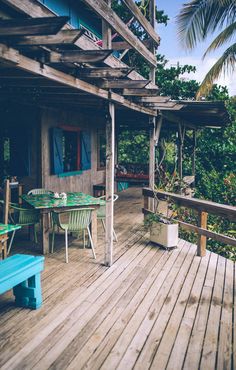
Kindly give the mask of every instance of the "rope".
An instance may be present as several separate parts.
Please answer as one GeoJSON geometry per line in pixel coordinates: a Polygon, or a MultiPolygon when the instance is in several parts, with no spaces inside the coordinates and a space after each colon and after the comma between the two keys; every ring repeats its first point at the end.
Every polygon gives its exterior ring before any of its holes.
{"type": "Polygon", "coordinates": [[[146,17],[147,13],[147,8],[150,2],[150,0],[147,0],[146,6],[145,4],[145,0],[142,0],[141,5],[139,7],[141,11],[143,11],[144,16],[146,17]]]}

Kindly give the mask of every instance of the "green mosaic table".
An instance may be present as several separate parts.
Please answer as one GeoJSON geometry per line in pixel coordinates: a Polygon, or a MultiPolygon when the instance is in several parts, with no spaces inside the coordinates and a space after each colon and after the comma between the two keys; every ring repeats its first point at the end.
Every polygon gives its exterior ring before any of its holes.
{"type": "Polygon", "coordinates": [[[103,205],[105,204],[104,200],[100,200],[99,198],[92,197],[91,195],[85,194],[81,192],[67,192],[67,199],[55,198],[53,194],[48,194],[26,195],[22,195],[22,199],[28,203],[36,209],[51,209],[65,208],[97,206],[103,205]]]}
{"type": "Polygon", "coordinates": [[[49,253],[49,232],[48,215],[52,210],[60,211],[64,211],[68,209],[90,207],[95,209],[92,213],[91,230],[93,238],[94,245],[98,244],[97,243],[97,222],[96,209],[105,204],[105,201],[87,194],[80,192],[67,192],[67,199],[56,198],[51,194],[23,195],[22,198],[23,200],[34,208],[39,210],[41,214],[41,245],[42,253],[45,254],[49,253]]]}
{"type": "Polygon", "coordinates": [[[2,258],[6,258],[8,253],[7,252],[7,242],[6,244],[7,238],[5,237],[8,233],[12,232],[12,234],[9,245],[8,252],[10,251],[13,240],[14,239],[15,231],[21,228],[21,226],[17,225],[8,224],[4,224],[0,223],[0,243],[2,254],[2,258]]]}
{"type": "Polygon", "coordinates": [[[21,228],[21,226],[17,225],[8,224],[4,224],[0,223],[0,236],[3,235],[4,235],[10,232],[13,232],[21,228]]]}

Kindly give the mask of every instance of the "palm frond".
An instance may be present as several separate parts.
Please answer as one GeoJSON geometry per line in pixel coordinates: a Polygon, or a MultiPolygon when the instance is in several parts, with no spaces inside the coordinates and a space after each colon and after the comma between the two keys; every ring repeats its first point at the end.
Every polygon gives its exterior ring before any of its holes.
{"type": "Polygon", "coordinates": [[[209,32],[214,32],[218,27],[222,27],[223,23],[226,26],[230,25],[231,23],[235,21],[236,13],[236,0],[193,0],[188,3],[183,5],[180,13],[177,18],[178,30],[178,34],[180,39],[184,45],[191,49],[195,46],[198,41],[204,40],[209,32]]]}
{"type": "Polygon", "coordinates": [[[209,93],[215,80],[219,78],[222,73],[231,73],[235,70],[236,64],[236,43],[235,43],[229,47],[218,60],[209,71],[206,75],[199,89],[196,97],[197,97],[198,100],[200,97],[205,95],[209,93]]]}
{"type": "Polygon", "coordinates": [[[236,22],[234,22],[223,30],[213,41],[207,49],[203,56],[203,59],[209,53],[220,47],[227,42],[229,42],[234,35],[235,37],[236,31],[236,22]]]}

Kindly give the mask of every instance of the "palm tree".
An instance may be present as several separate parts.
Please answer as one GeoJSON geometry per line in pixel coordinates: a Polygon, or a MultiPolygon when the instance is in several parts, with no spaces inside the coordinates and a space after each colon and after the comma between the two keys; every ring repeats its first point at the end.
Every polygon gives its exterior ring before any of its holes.
{"type": "Polygon", "coordinates": [[[232,43],[226,49],[221,56],[206,75],[202,83],[198,92],[197,97],[205,94],[210,91],[214,81],[220,76],[222,72],[228,72],[229,73],[234,71],[236,64],[236,0],[193,0],[183,5],[183,6],[177,18],[179,35],[182,42],[188,49],[193,49],[198,42],[205,40],[208,35],[216,31],[220,32],[210,45],[204,54],[203,58],[211,52],[227,43],[232,43]]]}

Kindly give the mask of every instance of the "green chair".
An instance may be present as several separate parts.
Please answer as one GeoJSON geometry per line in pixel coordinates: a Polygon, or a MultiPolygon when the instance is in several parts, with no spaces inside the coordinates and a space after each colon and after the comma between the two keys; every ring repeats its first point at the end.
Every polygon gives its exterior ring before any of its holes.
{"type": "MultiPolygon", "coordinates": [[[[37,234],[36,227],[40,222],[40,216],[39,211],[34,209],[28,208],[24,208],[15,203],[10,202],[9,205],[9,221],[15,224],[22,226],[33,226],[34,232],[34,240],[36,244],[37,242],[37,234]]],[[[8,249],[8,253],[9,253],[11,248],[12,242],[11,242],[8,249]]]]}
{"type": "Polygon", "coordinates": [[[89,227],[91,220],[93,208],[83,208],[79,209],[72,209],[61,212],[52,211],[52,220],[53,226],[52,239],[51,252],[53,253],[54,248],[55,230],[56,226],[65,231],[66,264],[68,262],[68,232],[79,234],[80,232],[84,232],[87,230],[91,246],[94,259],[96,259],[96,257],[93,242],[90,231],[89,227]],[[64,222],[61,217],[62,215],[67,218],[64,222]]]}
{"type": "MultiPolygon", "coordinates": [[[[103,227],[105,233],[106,228],[105,226],[106,210],[106,205],[104,204],[99,207],[97,211],[97,219],[100,220],[101,220],[103,227]]],[[[118,242],[117,236],[114,229],[113,230],[113,237],[114,241],[118,242]]],[[[113,200],[114,202],[118,199],[118,195],[116,194],[114,194],[113,200]]],[[[102,196],[98,198],[101,200],[105,200],[106,198],[106,196],[102,196]]]]}
{"type": "Polygon", "coordinates": [[[26,194],[29,195],[33,195],[48,194],[53,194],[53,191],[42,188],[35,188],[37,189],[32,189],[26,194]]]}

